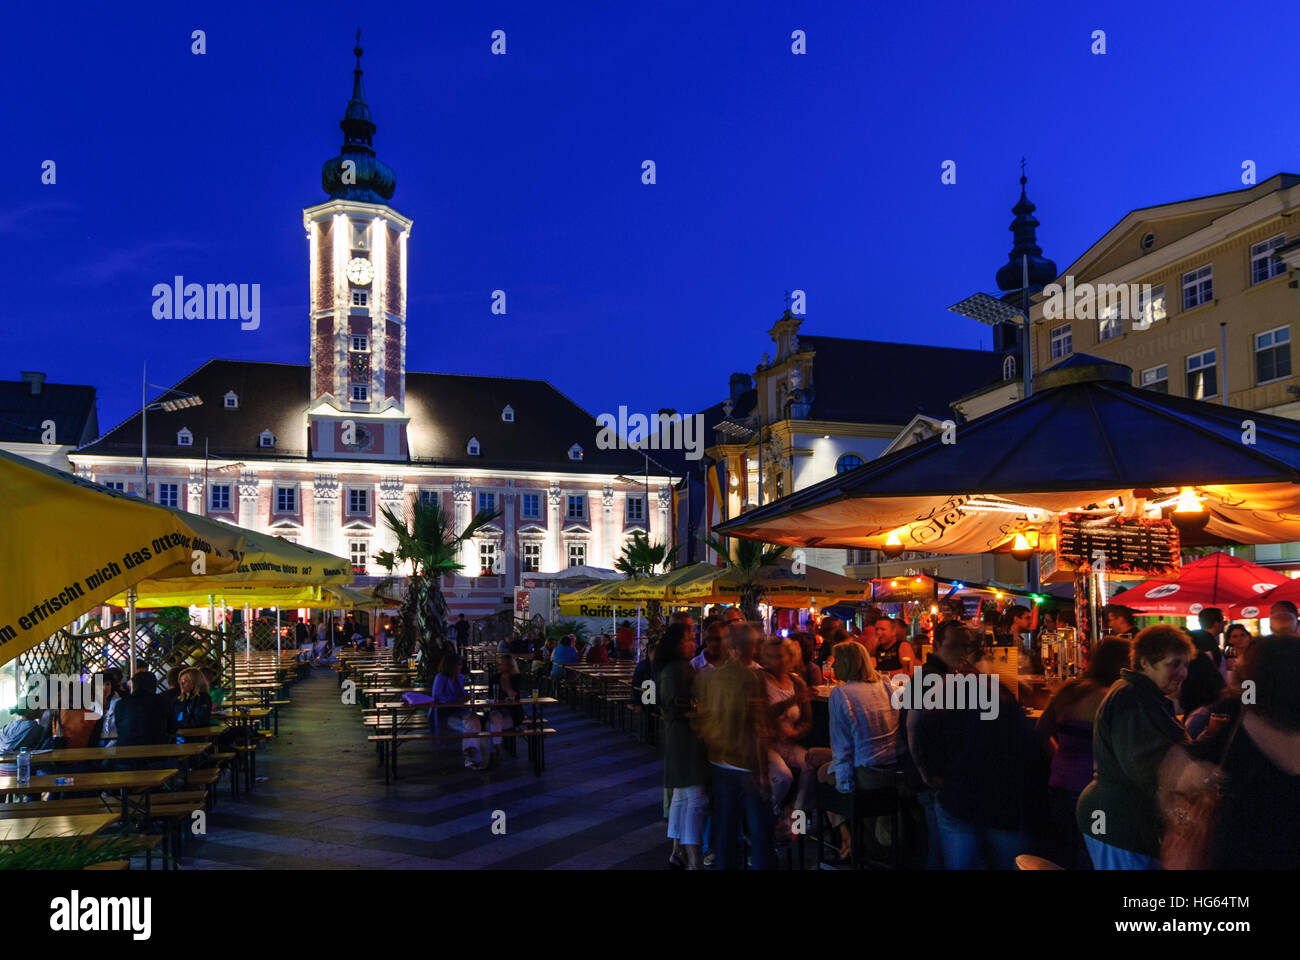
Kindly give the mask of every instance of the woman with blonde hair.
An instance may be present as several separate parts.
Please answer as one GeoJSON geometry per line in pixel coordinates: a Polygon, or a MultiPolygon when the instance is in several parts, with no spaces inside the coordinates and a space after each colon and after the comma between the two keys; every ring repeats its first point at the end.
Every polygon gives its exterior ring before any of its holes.
{"type": "MultiPolygon", "coordinates": [[[[896,780],[899,713],[891,702],[892,689],[886,678],[875,669],[864,647],[852,640],[836,644],[832,650],[834,676],[841,682],[832,689],[829,699],[831,759],[819,767],[818,780],[834,784],[840,793],[852,793],[855,789],[870,790],[891,787],[896,780]]],[[[851,853],[851,841],[846,825],[841,822],[841,856],[846,857],[851,853]]]]}
{"type": "Polygon", "coordinates": [[[178,694],[175,704],[175,719],[178,728],[208,727],[210,723],[212,706],[209,683],[202,670],[195,667],[189,667],[182,670],[177,678],[178,694]]]}

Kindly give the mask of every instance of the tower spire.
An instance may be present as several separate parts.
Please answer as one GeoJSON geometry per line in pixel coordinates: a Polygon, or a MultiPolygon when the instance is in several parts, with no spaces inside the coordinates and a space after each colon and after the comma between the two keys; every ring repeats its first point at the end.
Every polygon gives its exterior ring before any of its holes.
{"type": "Polygon", "coordinates": [[[361,31],[358,27],[353,53],[356,59],[351,97],[339,125],[345,136],[340,155],[326,162],[322,169],[322,187],[331,198],[383,203],[391,198],[395,188],[395,177],[391,168],[376,159],[373,138],[376,128],[364,92],[361,58],[364,53],[360,43],[361,31]]]}
{"type": "Polygon", "coordinates": [[[1011,211],[1015,216],[1009,228],[1013,234],[1013,245],[1006,264],[996,272],[996,281],[1000,290],[1015,293],[1018,297],[1023,281],[1023,259],[1028,258],[1029,290],[1040,290],[1057,277],[1056,263],[1043,257],[1043,252],[1036,239],[1036,228],[1041,224],[1033,215],[1037,207],[1027,197],[1026,157],[1021,157],[1021,196],[1011,211]]]}

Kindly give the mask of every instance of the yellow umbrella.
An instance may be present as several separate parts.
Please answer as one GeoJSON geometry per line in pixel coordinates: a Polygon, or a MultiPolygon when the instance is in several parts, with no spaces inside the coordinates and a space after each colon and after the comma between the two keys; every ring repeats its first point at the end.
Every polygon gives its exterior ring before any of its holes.
{"type": "MultiPolygon", "coordinates": [[[[299,608],[316,608],[328,606],[336,602],[335,598],[323,595],[323,588],[306,585],[288,587],[253,584],[216,584],[189,586],[183,581],[149,581],[148,589],[137,590],[136,607],[146,609],[193,606],[207,606],[210,601],[223,603],[228,606],[248,606],[258,608],[281,606],[299,608]]],[[[114,598],[115,605],[119,598],[114,598]]]]}
{"type": "Polygon", "coordinates": [[[201,571],[216,575],[235,570],[247,541],[243,531],[107,489],[83,479],[0,450],[0,503],[4,504],[4,534],[0,549],[0,664],[8,662],[39,643],[60,628],[137,583],[149,577],[185,577],[201,571]]]}
{"type": "Polygon", "coordinates": [[[355,609],[383,609],[401,605],[392,601],[381,598],[368,591],[364,591],[345,586],[329,586],[323,589],[323,593],[333,598],[334,608],[355,609]]]}
{"type": "MultiPolygon", "coordinates": [[[[803,566],[797,573],[791,560],[784,559],[761,568],[758,577],[760,593],[769,605],[790,608],[863,599],[871,585],[820,568],[803,566]]],[[[695,604],[723,602],[737,602],[740,598],[740,575],[734,569],[712,567],[704,563],[693,566],[707,568],[671,588],[670,600],[695,604]]]]}

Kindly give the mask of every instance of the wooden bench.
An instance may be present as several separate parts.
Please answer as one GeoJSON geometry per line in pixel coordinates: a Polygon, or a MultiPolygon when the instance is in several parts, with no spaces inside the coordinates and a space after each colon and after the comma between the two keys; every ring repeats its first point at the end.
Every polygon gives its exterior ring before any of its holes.
{"type": "Polygon", "coordinates": [[[397,777],[397,748],[402,743],[418,741],[440,742],[476,739],[501,738],[513,744],[513,738],[526,738],[530,758],[533,762],[535,775],[540,776],[544,767],[544,738],[558,733],[555,729],[542,727],[500,731],[484,731],[474,734],[456,732],[440,734],[434,734],[427,731],[413,731],[370,735],[366,738],[378,746],[384,766],[386,784],[397,777]]]}

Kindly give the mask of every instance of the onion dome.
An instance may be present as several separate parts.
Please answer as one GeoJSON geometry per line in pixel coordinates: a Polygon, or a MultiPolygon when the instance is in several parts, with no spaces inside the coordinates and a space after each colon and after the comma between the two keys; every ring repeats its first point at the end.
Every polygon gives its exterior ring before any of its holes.
{"type": "Polygon", "coordinates": [[[1057,267],[1054,262],[1043,257],[1036,240],[1036,229],[1040,222],[1033,215],[1036,207],[1027,197],[1025,190],[1027,179],[1024,175],[1022,160],[1021,195],[1013,210],[1015,217],[1009,228],[1013,232],[1014,244],[1009,256],[1008,263],[997,271],[996,280],[998,288],[1005,292],[1019,292],[1022,286],[1023,274],[1022,257],[1028,255],[1028,285],[1031,291],[1041,289],[1055,280],[1057,276],[1057,267]]]}

